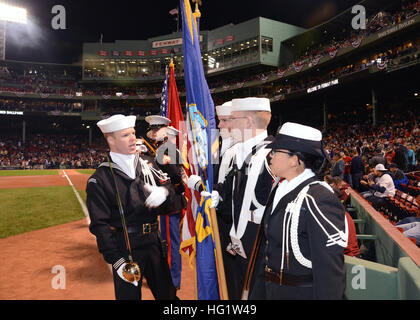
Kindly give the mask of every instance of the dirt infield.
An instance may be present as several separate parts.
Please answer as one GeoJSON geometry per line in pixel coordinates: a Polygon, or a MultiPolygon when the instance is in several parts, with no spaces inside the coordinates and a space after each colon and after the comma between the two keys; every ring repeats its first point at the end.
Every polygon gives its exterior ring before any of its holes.
{"type": "Polygon", "coordinates": [[[113,299],[113,289],[112,276],[108,267],[98,253],[94,236],[88,232],[86,220],[79,221],[15,236],[0,240],[4,262],[0,266],[0,299],[48,300],[113,299]],[[65,271],[65,289],[54,290],[52,283],[53,279],[57,274],[52,273],[52,268],[56,266],[63,266],[65,271]]]}
{"type": "MultiPolygon", "coordinates": [[[[63,170],[59,170],[59,175],[51,175],[29,176],[10,176],[0,177],[0,189],[25,188],[37,187],[60,186],[68,186],[69,183],[63,173],[63,170]]],[[[85,190],[87,182],[89,175],[82,174],[74,170],[65,170],[66,174],[70,177],[72,182],[77,189],[78,190],[85,190]]]]}
{"type": "Polygon", "coordinates": [[[24,188],[37,187],[60,186],[69,186],[68,182],[64,176],[58,175],[52,176],[18,176],[4,177],[0,177],[0,189],[24,188]]]}
{"type": "MultiPolygon", "coordinates": [[[[0,245],[3,261],[0,265],[0,299],[7,300],[114,300],[114,293],[111,269],[98,251],[95,238],[89,231],[86,219],[77,221],[49,228],[26,233],[0,240],[0,245]],[[56,280],[64,275],[65,270],[65,283],[56,280]],[[65,288],[57,288],[58,283],[60,287],[65,285],[65,288]]],[[[55,176],[0,177],[0,188],[25,188],[47,186],[61,186],[70,185],[60,169],[60,174],[55,176]]],[[[181,290],[178,291],[178,298],[183,299],[194,299],[193,271],[187,266],[187,260],[183,258],[183,266],[181,290]]],[[[73,170],[64,170],[77,190],[85,190],[88,176],[73,170]]],[[[153,296],[144,282],[142,289],[143,300],[152,300],[153,296]]]]}

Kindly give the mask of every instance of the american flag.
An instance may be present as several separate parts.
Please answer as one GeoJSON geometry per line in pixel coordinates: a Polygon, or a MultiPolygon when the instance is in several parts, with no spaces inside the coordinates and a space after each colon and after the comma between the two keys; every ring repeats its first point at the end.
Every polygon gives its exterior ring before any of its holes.
{"type": "Polygon", "coordinates": [[[166,66],[165,75],[165,79],[162,90],[161,99],[160,116],[167,117],[168,109],[168,66],[166,66]]]}

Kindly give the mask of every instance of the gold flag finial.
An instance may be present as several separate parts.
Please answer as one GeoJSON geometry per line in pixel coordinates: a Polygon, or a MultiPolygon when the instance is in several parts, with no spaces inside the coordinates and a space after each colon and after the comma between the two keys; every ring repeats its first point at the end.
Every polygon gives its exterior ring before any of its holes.
{"type": "Polygon", "coordinates": [[[199,4],[201,7],[202,3],[202,0],[192,0],[195,4],[195,8],[194,17],[197,18],[201,18],[201,12],[199,10],[199,4]]]}

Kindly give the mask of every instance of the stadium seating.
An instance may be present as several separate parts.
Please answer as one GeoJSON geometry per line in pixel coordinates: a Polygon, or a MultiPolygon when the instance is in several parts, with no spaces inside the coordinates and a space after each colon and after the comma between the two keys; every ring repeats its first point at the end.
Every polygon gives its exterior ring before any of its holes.
{"type": "Polygon", "coordinates": [[[396,190],[395,197],[386,197],[386,202],[380,209],[381,212],[382,210],[391,222],[397,222],[402,219],[406,217],[415,216],[420,216],[420,209],[419,205],[416,201],[415,197],[412,196],[399,190],[396,190]]]}
{"type": "MultiPolygon", "coordinates": [[[[367,202],[356,191],[350,190],[350,205],[356,213],[358,218],[354,220],[356,226],[363,259],[359,259],[355,257],[345,257],[347,272],[347,279],[346,294],[349,299],[379,299],[383,300],[408,299],[420,299],[420,284],[418,280],[420,276],[420,262],[415,239],[411,239],[403,236],[399,229],[386,220],[388,218],[385,214],[381,215],[370,206],[366,206],[367,202]],[[362,279],[368,280],[365,284],[362,279]]],[[[406,198],[402,192],[398,199],[406,198]]]]}

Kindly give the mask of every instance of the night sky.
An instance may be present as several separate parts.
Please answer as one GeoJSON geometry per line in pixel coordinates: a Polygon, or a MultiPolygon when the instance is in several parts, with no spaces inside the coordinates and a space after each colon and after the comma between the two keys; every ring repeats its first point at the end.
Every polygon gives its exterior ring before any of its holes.
{"type": "MultiPolygon", "coordinates": [[[[103,42],[111,42],[117,40],[145,40],[152,37],[168,34],[176,31],[176,21],[168,12],[180,3],[176,0],[155,0],[151,1],[139,0],[100,1],[96,0],[16,0],[8,2],[27,8],[30,22],[27,26],[8,24],[6,60],[17,60],[62,63],[70,63],[81,61],[82,47],[83,42],[98,42],[103,33],[103,42]],[[51,12],[54,5],[63,5],[66,10],[66,30],[54,30],[51,26],[51,22],[54,16],[51,12]]],[[[201,30],[211,30],[230,23],[236,24],[260,16],[308,28],[323,22],[329,19],[359,2],[359,0],[266,0],[259,1],[253,0],[202,0],[203,4],[200,8],[202,14],[201,25],[201,30]]]]}

